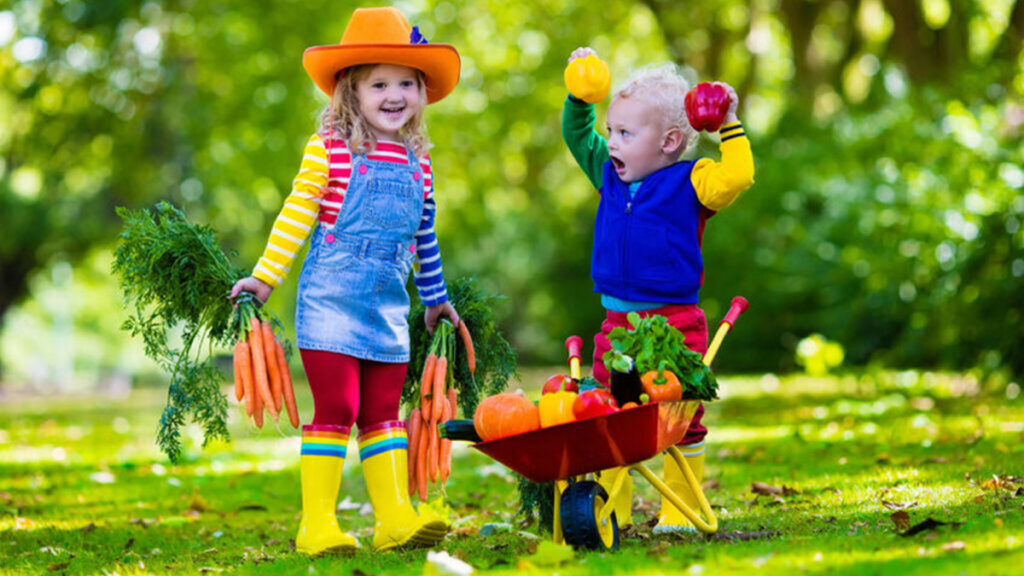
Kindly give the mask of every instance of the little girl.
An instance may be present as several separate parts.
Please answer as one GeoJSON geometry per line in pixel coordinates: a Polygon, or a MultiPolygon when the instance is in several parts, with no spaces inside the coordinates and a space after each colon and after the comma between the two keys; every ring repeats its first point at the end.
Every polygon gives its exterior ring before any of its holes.
{"type": "Polygon", "coordinates": [[[359,454],[376,520],[372,547],[381,550],[409,544],[432,545],[444,538],[450,526],[433,512],[416,513],[408,497],[406,429],[399,417],[399,400],[409,361],[408,298],[405,286],[415,258],[419,262],[414,277],[419,296],[427,307],[425,322],[431,332],[443,315],[457,325],[460,318],[448,300],[433,223],[435,214],[429,144],[423,129],[423,107],[447,96],[459,81],[460,57],[451,45],[429,44],[396,8],[356,9],[339,44],[308,48],[302,61],[308,74],[332,100],[321,115],[319,131],[308,140],[301,166],[253,275],[234,284],[232,297],[249,290],[263,302],[284,279],[305,240],[311,236],[311,244],[299,278],[296,314],[297,342],[314,401],[313,423],[302,427],[301,478],[303,512],[295,548],[305,554],[358,548],[358,541],[338,528],[335,509],[351,426],[357,424],[359,454]]]}

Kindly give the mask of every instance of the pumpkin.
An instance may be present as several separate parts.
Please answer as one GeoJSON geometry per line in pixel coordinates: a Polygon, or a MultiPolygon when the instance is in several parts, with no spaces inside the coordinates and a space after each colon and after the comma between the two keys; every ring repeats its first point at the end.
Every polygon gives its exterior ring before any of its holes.
{"type": "Polygon", "coordinates": [[[569,63],[564,73],[564,80],[569,93],[583,101],[594,104],[599,102],[607,96],[610,86],[610,73],[608,65],[593,53],[584,57],[575,59],[569,63]]]}
{"type": "Polygon", "coordinates": [[[474,414],[474,426],[481,439],[485,441],[496,439],[532,431],[540,428],[540,421],[538,408],[521,393],[501,393],[485,398],[478,406],[474,414]]]}

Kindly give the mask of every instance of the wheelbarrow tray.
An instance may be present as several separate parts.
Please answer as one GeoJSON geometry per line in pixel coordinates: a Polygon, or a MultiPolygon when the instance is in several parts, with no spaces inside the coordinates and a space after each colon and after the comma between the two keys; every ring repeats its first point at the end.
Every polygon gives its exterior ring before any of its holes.
{"type": "Polygon", "coordinates": [[[534,482],[548,482],[644,461],[667,449],[682,440],[699,405],[699,400],[680,401],[648,404],[602,416],[557,425],[521,434],[474,444],[475,448],[502,464],[534,482]]]}

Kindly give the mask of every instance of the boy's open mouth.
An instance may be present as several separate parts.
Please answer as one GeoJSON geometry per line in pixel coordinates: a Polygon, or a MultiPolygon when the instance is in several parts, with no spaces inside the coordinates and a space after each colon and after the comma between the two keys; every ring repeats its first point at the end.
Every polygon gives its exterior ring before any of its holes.
{"type": "Polygon", "coordinates": [[[624,170],[625,166],[623,161],[617,157],[611,156],[610,158],[617,173],[620,173],[624,170]]]}

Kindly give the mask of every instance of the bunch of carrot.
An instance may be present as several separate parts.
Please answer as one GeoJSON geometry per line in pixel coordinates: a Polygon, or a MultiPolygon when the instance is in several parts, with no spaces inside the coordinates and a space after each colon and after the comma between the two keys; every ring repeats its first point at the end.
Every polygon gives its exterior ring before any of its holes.
{"type": "Polygon", "coordinates": [[[270,413],[276,422],[283,405],[287,411],[292,426],[298,428],[299,420],[292,383],[284,349],[275,335],[270,322],[261,317],[261,311],[243,294],[239,300],[238,315],[239,336],[234,349],[234,389],[236,400],[244,403],[247,415],[251,417],[257,427],[262,428],[264,420],[264,408],[270,413]]]}
{"type": "Polygon", "coordinates": [[[466,322],[460,322],[456,330],[447,320],[442,320],[435,330],[420,382],[420,406],[410,411],[407,421],[407,429],[409,445],[409,495],[417,494],[421,502],[426,502],[428,482],[446,483],[451,470],[451,440],[440,437],[439,425],[457,416],[457,393],[452,381],[452,368],[456,348],[454,338],[457,331],[466,349],[468,367],[471,373],[475,371],[475,354],[470,334],[466,322]]]}

